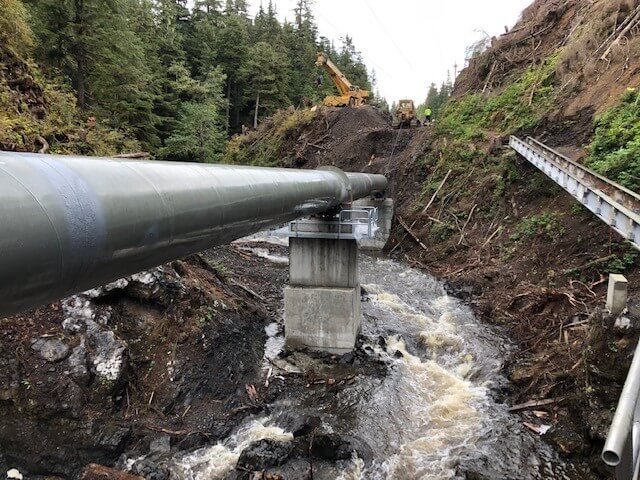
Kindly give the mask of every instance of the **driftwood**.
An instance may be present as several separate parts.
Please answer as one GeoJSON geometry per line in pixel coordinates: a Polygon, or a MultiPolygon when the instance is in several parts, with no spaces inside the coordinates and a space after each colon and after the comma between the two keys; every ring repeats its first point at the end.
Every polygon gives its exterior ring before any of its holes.
{"type": "Polygon", "coordinates": [[[494,61],[492,66],[486,79],[486,81],[482,90],[482,93],[485,93],[489,85],[498,63],[497,61],[494,61]]]}
{"type": "Polygon", "coordinates": [[[129,159],[143,159],[150,158],[151,154],[148,152],[137,152],[133,153],[125,153],[116,155],[115,154],[113,158],[129,159]]]}
{"type": "Polygon", "coordinates": [[[266,299],[261,295],[244,285],[232,278],[231,277],[230,282],[230,283],[240,288],[254,297],[264,302],[266,299]]]}
{"type": "Polygon", "coordinates": [[[637,24],[640,19],[640,6],[634,10],[600,46],[595,52],[596,56],[607,44],[608,46],[604,52],[600,57],[601,61],[606,59],[611,51],[630,30],[637,24]]]}
{"type": "Polygon", "coordinates": [[[580,266],[567,269],[562,272],[563,275],[572,274],[570,273],[579,272],[612,260],[616,259],[618,255],[612,254],[614,255],[610,255],[596,259],[580,266]]]}
{"type": "Polygon", "coordinates": [[[42,146],[42,148],[37,152],[40,154],[45,154],[49,152],[50,146],[46,139],[40,135],[36,135],[36,139],[42,146]]]}
{"type": "Polygon", "coordinates": [[[437,195],[440,191],[444,185],[448,178],[452,172],[451,168],[445,176],[441,182],[439,186],[432,196],[429,202],[422,212],[423,214],[427,212],[427,211],[433,203],[434,202],[437,195]]]}
{"type": "Polygon", "coordinates": [[[484,243],[481,247],[482,250],[485,246],[486,246],[492,241],[495,236],[503,230],[503,226],[499,226],[496,230],[484,243]]]}
{"type": "MultiPolygon", "coordinates": [[[[452,171],[451,168],[445,176],[441,182],[439,186],[432,196],[429,202],[426,207],[422,210],[422,214],[426,213],[435,200],[437,195],[444,185],[452,171]]],[[[389,253],[390,254],[394,252],[402,243],[410,233],[411,229],[414,227],[417,222],[417,218],[408,228],[405,224],[403,226],[407,232],[399,241],[393,248],[389,253]]]]}
{"type": "Polygon", "coordinates": [[[400,216],[398,216],[398,220],[401,225],[407,232],[424,250],[428,250],[427,246],[412,232],[410,228],[404,221],[400,216]]]}
{"type": "Polygon", "coordinates": [[[474,204],[469,214],[465,223],[460,231],[460,237],[458,242],[457,245],[459,245],[463,242],[464,238],[464,232],[470,221],[472,217],[474,212],[478,205],[474,204]]]}
{"type": "Polygon", "coordinates": [[[565,398],[552,398],[554,399],[538,400],[534,400],[512,406],[507,409],[511,412],[517,411],[543,406],[549,405],[561,402],[565,398]]]}

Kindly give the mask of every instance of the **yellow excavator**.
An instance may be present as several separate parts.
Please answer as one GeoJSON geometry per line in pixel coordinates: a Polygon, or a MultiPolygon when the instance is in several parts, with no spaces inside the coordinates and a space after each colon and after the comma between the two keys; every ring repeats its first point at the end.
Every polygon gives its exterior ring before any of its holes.
{"type": "Polygon", "coordinates": [[[359,87],[351,84],[345,76],[324,52],[319,52],[317,57],[316,66],[324,68],[327,72],[336,86],[340,94],[337,96],[327,96],[324,100],[324,106],[338,107],[347,106],[358,107],[364,104],[369,95],[369,91],[363,90],[359,87]]]}

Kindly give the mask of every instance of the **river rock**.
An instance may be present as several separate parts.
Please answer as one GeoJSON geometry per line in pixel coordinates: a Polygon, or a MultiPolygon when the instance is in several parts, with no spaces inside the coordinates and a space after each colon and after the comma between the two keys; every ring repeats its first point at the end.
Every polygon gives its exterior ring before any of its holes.
{"type": "Polygon", "coordinates": [[[348,460],[352,458],[354,452],[367,463],[373,458],[373,452],[370,446],[360,439],[356,437],[348,436],[343,436],[332,433],[316,435],[311,446],[311,454],[317,458],[334,461],[339,460],[348,460]]]}
{"type": "Polygon", "coordinates": [[[149,449],[150,453],[169,453],[171,450],[171,438],[167,435],[162,435],[157,437],[156,437],[151,440],[149,449]]]}
{"type": "Polygon", "coordinates": [[[87,343],[90,348],[91,367],[94,374],[102,380],[111,383],[116,383],[121,379],[125,363],[124,355],[126,350],[126,345],[121,340],[117,338],[114,332],[109,330],[101,330],[97,323],[90,321],[87,324],[87,343]]]}
{"type": "Polygon", "coordinates": [[[53,363],[61,361],[69,355],[70,348],[61,341],[57,339],[50,339],[40,338],[33,343],[31,348],[39,353],[40,356],[47,361],[53,363]]]}
{"type": "Polygon", "coordinates": [[[83,329],[87,321],[93,320],[95,317],[95,312],[89,299],[82,295],[75,295],[64,299],[61,303],[63,313],[65,317],[62,323],[62,327],[66,332],[73,333],[78,332],[83,329]]]}
{"type": "Polygon", "coordinates": [[[80,344],[73,349],[71,354],[67,360],[69,374],[78,385],[85,387],[88,385],[90,378],[90,373],[87,364],[87,354],[84,337],[82,338],[80,344]]]}
{"type": "Polygon", "coordinates": [[[131,468],[131,473],[138,475],[148,480],[168,480],[170,475],[168,469],[159,465],[156,463],[146,459],[141,459],[134,463],[131,468]]]}
{"type": "Polygon", "coordinates": [[[6,478],[9,480],[23,480],[23,476],[20,471],[14,468],[12,468],[6,472],[6,478]]]}
{"type": "Polygon", "coordinates": [[[570,424],[559,424],[547,435],[545,437],[548,443],[557,448],[562,453],[566,455],[573,455],[587,452],[590,446],[583,434],[577,432],[570,424]]]}
{"type": "Polygon", "coordinates": [[[117,425],[105,425],[98,434],[95,443],[104,449],[111,451],[118,451],[122,450],[129,440],[131,436],[132,432],[131,428],[117,425]]]}
{"type": "Polygon", "coordinates": [[[269,467],[282,465],[288,459],[292,452],[294,445],[290,442],[285,442],[268,439],[264,439],[259,441],[251,443],[248,447],[243,450],[237,463],[237,468],[246,469],[252,471],[261,471],[269,467]]]}

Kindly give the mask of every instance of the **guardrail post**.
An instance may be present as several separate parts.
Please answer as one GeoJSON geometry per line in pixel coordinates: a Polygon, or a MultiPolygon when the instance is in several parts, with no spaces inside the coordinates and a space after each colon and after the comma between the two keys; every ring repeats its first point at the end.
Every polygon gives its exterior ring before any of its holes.
{"type": "Polygon", "coordinates": [[[609,278],[608,289],[606,304],[606,309],[611,315],[618,316],[627,308],[627,299],[628,281],[623,275],[617,274],[610,274],[609,278]]]}

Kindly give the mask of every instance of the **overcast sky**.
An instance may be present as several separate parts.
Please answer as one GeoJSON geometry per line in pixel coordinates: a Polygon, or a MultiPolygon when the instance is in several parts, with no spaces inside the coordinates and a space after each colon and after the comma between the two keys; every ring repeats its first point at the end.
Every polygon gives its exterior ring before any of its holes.
{"type": "MultiPolygon", "coordinates": [[[[353,38],[356,46],[361,52],[368,67],[376,72],[380,93],[390,102],[405,97],[421,102],[426,96],[428,87],[431,82],[441,83],[446,77],[448,69],[453,76],[454,64],[464,65],[465,48],[481,37],[480,30],[492,35],[498,35],[504,32],[505,26],[513,26],[524,8],[533,0],[315,0],[313,10],[321,35],[333,40],[338,44],[340,38],[348,34],[353,38]]],[[[280,18],[293,21],[296,0],[275,0],[280,18]]],[[[256,13],[261,0],[249,0],[252,14],[256,13]]],[[[263,0],[265,7],[269,0],[263,0]]]]}

